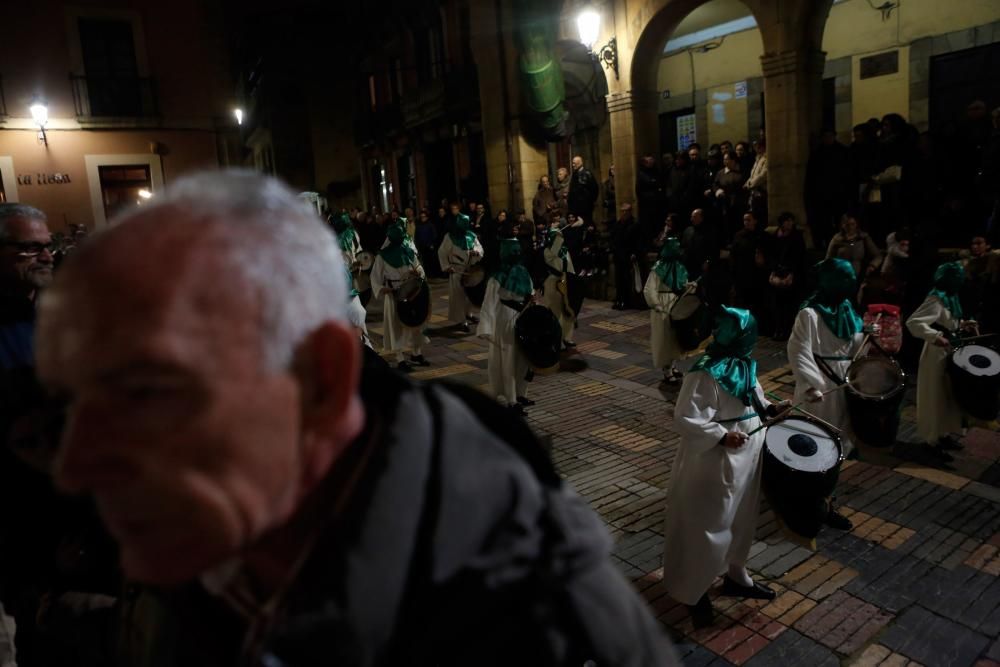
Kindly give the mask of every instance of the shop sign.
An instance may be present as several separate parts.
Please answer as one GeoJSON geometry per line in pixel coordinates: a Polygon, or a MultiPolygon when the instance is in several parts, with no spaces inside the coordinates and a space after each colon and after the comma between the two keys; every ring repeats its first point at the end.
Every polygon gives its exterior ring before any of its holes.
{"type": "Polygon", "coordinates": [[[72,183],[68,173],[38,173],[34,175],[28,174],[22,174],[17,176],[17,184],[27,186],[34,185],[67,184],[72,183]]]}

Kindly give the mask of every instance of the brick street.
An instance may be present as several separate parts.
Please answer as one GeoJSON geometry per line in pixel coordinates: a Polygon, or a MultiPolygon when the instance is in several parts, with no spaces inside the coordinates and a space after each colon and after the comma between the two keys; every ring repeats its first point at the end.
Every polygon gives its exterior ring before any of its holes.
{"type": "MultiPolygon", "coordinates": [[[[888,450],[863,449],[860,460],[846,462],[839,479],[838,500],[855,525],[850,534],[824,529],[815,552],[785,540],[772,512],[763,504],[748,568],[780,593],[770,604],[715,598],[718,615],[716,626],[695,632],[685,610],[666,595],[661,584],[662,512],[679,439],[672,431],[672,411],[677,388],[663,388],[649,357],[649,312],[611,310],[610,303],[587,301],[579,323],[576,353],[565,357],[560,373],[537,378],[529,387],[529,396],[538,403],[528,410],[528,422],[541,434],[551,437],[553,458],[562,475],[604,519],[616,543],[614,558],[670,632],[686,666],[729,665],[1000,666],[1000,435],[994,430],[971,428],[949,471],[894,457],[888,450]]],[[[445,325],[446,290],[440,281],[433,281],[434,308],[425,355],[433,365],[412,375],[417,378],[445,378],[486,389],[487,342],[445,325]]],[[[783,346],[763,337],[758,344],[759,376],[765,390],[790,398],[794,386],[783,346]]],[[[913,387],[904,407],[900,440],[913,440],[913,387]]],[[[373,308],[368,322],[377,350],[381,342],[378,308],[373,308]]]]}

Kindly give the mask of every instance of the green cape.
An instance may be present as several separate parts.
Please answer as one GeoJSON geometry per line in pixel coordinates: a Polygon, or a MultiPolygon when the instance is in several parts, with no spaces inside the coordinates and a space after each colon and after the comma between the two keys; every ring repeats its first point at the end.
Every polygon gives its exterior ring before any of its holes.
{"type": "Polygon", "coordinates": [[[455,218],[452,228],[448,233],[454,245],[459,248],[468,251],[473,249],[476,241],[476,237],[475,233],[471,231],[471,222],[469,217],[460,212],[455,218]]]}
{"type": "Polygon", "coordinates": [[[689,372],[700,371],[708,372],[726,392],[738,399],[746,406],[751,405],[751,400],[756,384],[756,362],[750,358],[757,338],[757,323],[753,315],[746,310],[724,306],[716,319],[717,327],[713,333],[714,341],[689,372]]]}
{"type": "Polygon", "coordinates": [[[505,239],[500,241],[500,266],[493,276],[503,289],[522,297],[529,297],[533,291],[533,284],[529,271],[523,266],[520,242],[515,239],[505,239]]]}
{"type": "Polygon", "coordinates": [[[658,276],[663,284],[671,291],[677,293],[683,290],[688,280],[688,273],[686,268],[680,263],[681,251],[679,238],[669,237],[660,252],[658,260],[654,265],[653,270],[658,276]]]}
{"type": "Polygon", "coordinates": [[[827,259],[817,264],[818,278],[817,290],[801,304],[800,309],[811,308],[817,312],[834,335],[843,340],[848,340],[862,330],[863,322],[853,307],[851,296],[857,289],[857,278],[852,265],[848,261],[841,259],[827,259]]]}
{"type": "Polygon", "coordinates": [[[400,268],[411,265],[415,257],[415,252],[406,241],[407,236],[402,225],[394,224],[388,227],[387,232],[388,245],[380,251],[380,255],[386,263],[395,268],[400,268]]]}

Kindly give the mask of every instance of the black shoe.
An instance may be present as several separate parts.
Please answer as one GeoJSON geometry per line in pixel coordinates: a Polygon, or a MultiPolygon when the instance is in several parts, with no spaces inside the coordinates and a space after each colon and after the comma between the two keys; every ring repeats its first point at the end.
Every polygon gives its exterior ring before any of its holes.
{"type": "Polygon", "coordinates": [[[515,403],[508,406],[508,408],[514,415],[521,416],[525,416],[525,411],[522,405],[518,404],[519,403],[515,403]]]}
{"type": "Polygon", "coordinates": [[[932,446],[928,445],[927,447],[932,458],[940,462],[949,463],[954,461],[954,457],[943,448],[939,446],[932,446]]]}
{"type": "Polygon", "coordinates": [[[424,357],[423,355],[418,355],[411,357],[411,363],[422,367],[426,367],[430,365],[428,361],[424,357]]]}
{"type": "Polygon", "coordinates": [[[625,310],[625,304],[621,302],[615,302],[612,307],[612,309],[618,311],[625,310]]]}
{"type": "Polygon", "coordinates": [[[577,347],[576,343],[571,341],[563,341],[563,344],[566,349],[572,349],[577,347]]]}
{"type": "Polygon", "coordinates": [[[467,317],[467,321],[472,323],[473,324],[478,324],[479,322],[479,318],[475,316],[470,315],[468,316],[467,317]]]}
{"type": "Polygon", "coordinates": [[[773,600],[777,595],[774,590],[755,581],[752,586],[744,586],[732,580],[726,575],[723,579],[723,585],[720,594],[722,596],[766,600],[773,600]]]}
{"type": "Polygon", "coordinates": [[[398,363],[397,368],[401,372],[408,373],[412,371],[413,369],[412,365],[408,361],[403,361],[398,363]]]}
{"type": "Polygon", "coordinates": [[[471,331],[470,325],[469,322],[463,322],[459,327],[459,329],[465,333],[470,333],[471,331]]]}
{"type": "Polygon", "coordinates": [[[534,406],[536,402],[527,398],[527,397],[522,396],[517,398],[517,402],[521,405],[525,407],[529,407],[534,406]]]}
{"type": "Polygon", "coordinates": [[[838,512],[831,506],[823,520],[824,524],[832,528],[843,531],[849,531],[853,528],[853,524],[849,519],[838,512]]]}
{"type": "Polygon", "coordinates": [[[701,629],[709,627],[714,624],[714,610],[706,592],[702,597],[695,605],[686,605],[695,629],[701,629]]]}
{"type": "Polygon", "coordinates": [[[937,447],[943,451],[960,451],[964,449],[964,445],[952,437],[943,437],[938,440],[937,447]]]}

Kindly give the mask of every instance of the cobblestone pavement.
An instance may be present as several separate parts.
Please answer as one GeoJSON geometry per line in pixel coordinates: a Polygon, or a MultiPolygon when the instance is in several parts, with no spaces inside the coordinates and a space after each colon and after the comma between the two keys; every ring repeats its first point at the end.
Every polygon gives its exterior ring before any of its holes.
{"type": "MultiPolygon", "coordinates": [[[[616,542],[614,557],[674,637],[685,666],[764,665],[1000,666],[1000,434],[995,429],[971,428],[951,469],[945,470],[894,457],[887,449],[862,449],[860,460],[845,462],[838,488],[839,501],[855,525],[850,533],[822,532],[815,552],[784,540],[772,512],[763,505],[749,564],[751,571],[776,589],[780,595],[768,604],[715,599],[719,619],[713,628],[694,631],[685,610],[666,595],[661,585],[662,511],[679,438],[672,431],[672,411],[677,389],[660,389],[660,373],[650,367],[648,312],[613,312],[609,303],[588,301],[580,318],[576,353],[565,358],[561,372],[534,379],[528,393],[538,404],[528,410],[528,420],[537,431],[552,438],[553,457],[561,473],[603,517],[616,542]]],[[[418,378],[446,378],[485,389],[487,343],[445,326],[446,290],[437,282],[426,356],[433,366],[413,375],[418,378]]],[[[764,389],[790,398],[793,383],[783,345],[761,338],[757,354],[764,389]]],[[[914,411],[911,389],[903,414],[902,440],[912,437],[914,411]]],[[[381,333],[377,311],[368,320],[377,348],[381,333]]]]}

